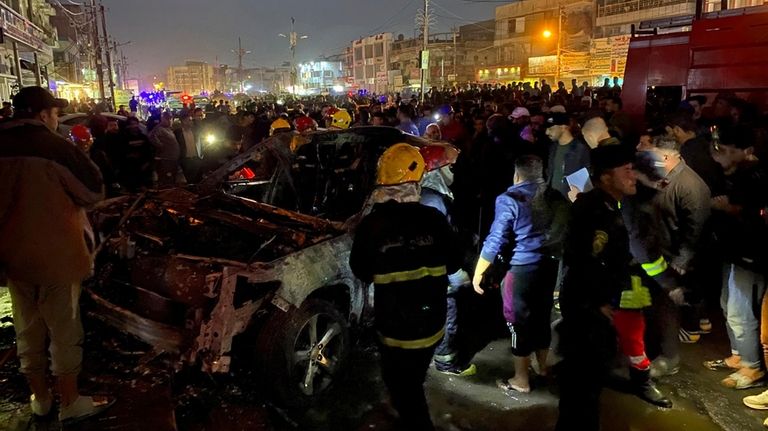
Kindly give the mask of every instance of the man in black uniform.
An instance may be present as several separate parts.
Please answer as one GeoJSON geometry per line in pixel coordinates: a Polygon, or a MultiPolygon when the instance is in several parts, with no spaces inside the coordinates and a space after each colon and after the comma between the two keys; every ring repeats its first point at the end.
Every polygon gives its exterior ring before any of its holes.
{"type": "Polygon", "coordinates": [[[450,284],[461,284],[461,280],[449,282],[449,274],[455,274],[460,268],[462,254],[446,217],[433,208],[420,204],[420,181],[424,173],[425,163],[418,149],[408,144],[395,144],[380,157],[377,176],[377,186],[371,198],[375,204],[371,213],[363,219],[357,229],[350,257],[350,266],[357,277],[366,282],[374,282],[374,301],[375,325],[379,335],[382,377],[389,390],[392,403],[400,415],[400,429],[415,430],[433,430],[423,386],[429,365],[436,347],[443,337],[446,317],[446,287],[450,284]]]}
{"type": "Polygon", "coordinates": [[[591,151],[593,190],[580,195],[572,207],[571,221],[565,245],[564,264],[566,269],[560,299],[563,320],[558,327],[560,338],[559,350],[563,358],[560,368],[561,400],[557,430],[599,430],[599,397],[618,349],[617,337],[623,353],[629,356],[632,363],[630,374],[638,396],[659,406],[670,407],[671,403],[659,393],[650,381],[647,368],[651,365],[644,353],[642,309],[650,304],[650,294],[633,272],[628,233],[621,216],[620,203],[623,198],[636,193],[636,176],[632,167],[634,153],[623,146],[602,146],[591,151]]]}

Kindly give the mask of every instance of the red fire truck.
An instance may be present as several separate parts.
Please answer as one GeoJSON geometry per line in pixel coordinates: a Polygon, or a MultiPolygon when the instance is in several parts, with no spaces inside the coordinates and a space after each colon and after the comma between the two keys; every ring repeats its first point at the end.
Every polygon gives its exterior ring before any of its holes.
{"type": "Polygon", "coordinates": [[[735,96],[756,104],[764,112],[768,106],[768,6],[761,6],[702,13],[700,3],[696,15],[643,23],[633,34],[628,53],[622,97],[625,111],[635,120],[633,124],[655,126],[660,117],[677,109],[681,100],[694,95],[703,95],[707,97],[707,109],[713,109],[713,105],[718,96],[735,96]]]}

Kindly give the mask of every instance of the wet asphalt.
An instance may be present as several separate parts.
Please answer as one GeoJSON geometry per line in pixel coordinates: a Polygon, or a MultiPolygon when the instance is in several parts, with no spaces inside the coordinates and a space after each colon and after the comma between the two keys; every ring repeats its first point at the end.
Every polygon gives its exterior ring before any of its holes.
{"type": "MultiPolygon", "coordinates": [[[[320,403],[306,410],[283,410],[261,397],[262,391],[248,383],[249,379],[241,373],[216,378],[196,373],[173,374],[173,361],[162,353],[150,352],[147,347],[122,335],[103,328],[93,321],[87,321],[86,361],[82,381],[83,392],[116,394],[119,402],[103,416],[64,429],[54,418],[31,418],[27,402],[29,396],[15,359],[11,358],[0,369],[0,430],[136,430],[140,431],[307,430],[396,430],[378,369],[378,357],[370,330],[360,331],[349,365],[349,370],[320,403]]],[[[731,431],[761,430],[768,413],[751,410],[743,405],[742,397],[761,392],[762,388],[738,391],[721,388],[718,382],[728,374],[706,370],[701,364],[704,360],[725,357],[729,351],[722,320],[714,316],[714,331],[696,344],[683,346],[683,363],[679,374],[662,379],[660,386],[676,404],[671,410],[655,408],[630,395],[607,389],[602,397],[602,423],[604,431],[726,430],[731,431]]],[[[530,394],[506,393],[496,388],[495,379],[513,376],[508,339],[498,338],[485,346],[473,359],[479,374],[466,378],[443,375],[430,369],[426,389],[435,425],[442,430],[553,430],[557,417],[557,397],[555,385],[538,380],[530,394]]],[[[0,328],[0,360],[13,345],[13,328],[6,324],[0,328]]],[[[8,300],[5,289],[0,288],[0,312],[8,300]]]]}

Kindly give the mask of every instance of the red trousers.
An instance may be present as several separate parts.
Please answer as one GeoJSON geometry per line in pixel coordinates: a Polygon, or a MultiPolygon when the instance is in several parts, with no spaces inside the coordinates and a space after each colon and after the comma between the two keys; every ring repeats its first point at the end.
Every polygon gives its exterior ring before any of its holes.
{"type": "Polygon", "coordinates": [[[618,337],[618,342],[621,353],[629,358],[632,367],[641,370],[647,370],[650,366],[650,361],[646,356],[644,343],[645,323],[644,313],[640,310],[620,310],[614,311],[613,321],[618,337]]]}

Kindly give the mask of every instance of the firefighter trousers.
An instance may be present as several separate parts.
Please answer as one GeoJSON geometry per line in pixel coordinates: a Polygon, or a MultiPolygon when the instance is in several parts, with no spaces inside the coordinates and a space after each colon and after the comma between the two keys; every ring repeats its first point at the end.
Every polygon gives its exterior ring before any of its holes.
{"type": "Polygon", "coordinates": [[[435,350],[435,346],[416,349],[405,349],[386,346],[380,344],[381,370],[383,380],[388,389],[392,405],[401,417],[398,429],[410,431],[429,431],[434,429],[430,416],[424,389],[424,384],[427,372],[435,350]]]}

